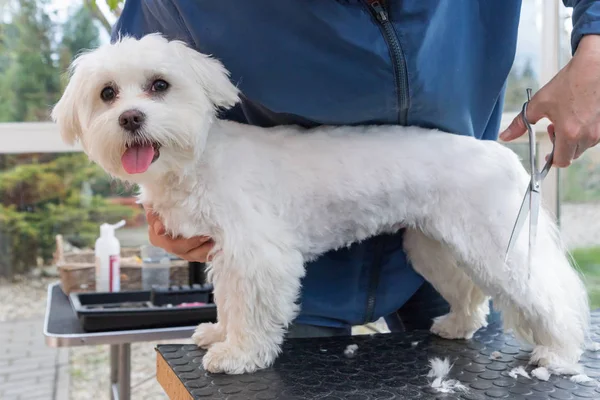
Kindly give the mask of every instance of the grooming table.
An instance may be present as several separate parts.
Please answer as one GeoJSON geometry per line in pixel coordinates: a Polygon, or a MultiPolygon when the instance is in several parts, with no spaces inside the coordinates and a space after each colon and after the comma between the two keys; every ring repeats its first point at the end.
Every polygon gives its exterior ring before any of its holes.
{"type": "MultiPolygon", "coordinates": [[[[545,382],[533,377],[529,379],[519,376],[515,379],[507,375],[513,367],[522,366],[530,373],[533,368],[527,365],[530,349],[520,346],[513,336],[503,334],[498,324],[491,324],[488,328],[480,330],[471,341],[445,340],[422,331],[405,334],[382,334],[336,338],[292,339],[286,341],[281,355],[273,367],[253,374],[237,375],[210,374],[203,370],[201,362],[204,352],[192,345],[157,345],[157,378],[171,400],[196,399],[259,400],[274,399],[289,400],[312,399],[332,400],[409,399],[548,399],[600,399],[600,352],[586,352],[582,358],[587,375],[594,380],[584,383],[574,383],[567,378],[552,376],[545,382]],[[452,368],[447,379],[457,379],[468,388],[468,392],[447,394],[437,392],[430,387],[431,378],[427,378],[429,359],[449,357],[452,368]],[[353,358],[346,357],[343,352],[349,344],[357,344],[358,348],[353,358]],[[501,352],[501,359],[491,360],[489,355],[495,351],[501,352]]],[[[593,339],[600,342],[600,312],[593,312],[593,339]]]]}

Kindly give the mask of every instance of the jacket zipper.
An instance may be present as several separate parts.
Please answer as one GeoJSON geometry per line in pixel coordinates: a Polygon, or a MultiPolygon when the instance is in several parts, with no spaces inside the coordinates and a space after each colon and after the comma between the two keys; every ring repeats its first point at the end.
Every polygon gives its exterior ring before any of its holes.
{"type": "Polygon", "coordinates": [[[396,32],[392,24],[389,19],[388,13],[380,0],[367,0],[368,7],[379,23],[382,30],[389,49],[393,64],[395,76],[398,107],[398,123],[401,125],[406,125],[409,105],[408,79],[406,61],[396,32]]]}
{"type": "MultiPolygon", "coordinates": [[[[365,0],[368,6],[370,11],[377,20],[389,49],[393,65],[395,78],[398,108],[398,113],[397,120],[400,125],[406,125],[408,117],[409,99],[407,70],[405,57],[399,42],[397,34],[392,24],[389,20],[388,12],[379,0],[365,0]]],[[[373,262],[371,266],[364,323],[369,323],[373,319],[375,310],[376,295],[381,273],[383,256],[385,249],[386,237],[380,237],[375,239],[373,257],[373,262]]]]}
{"type": "Polygon", "coordinates": [[[383,254],[385,250],[386,237],[376,237],[373,246],[373,260],[369,275],[369,285],[368,289],[365,316],[363,323],[364,324],[370,323],[374,317],[376,298],[377,291],[381,274],[383,254]]]}

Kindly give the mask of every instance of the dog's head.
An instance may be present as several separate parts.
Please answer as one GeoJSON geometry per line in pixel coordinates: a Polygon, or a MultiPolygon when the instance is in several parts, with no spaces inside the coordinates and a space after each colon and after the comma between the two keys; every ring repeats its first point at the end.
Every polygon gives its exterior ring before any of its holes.
{"type": "Polygon", "coordinates": [[[71,76],[63,95],[52,111],[52,118],[58,124],[63,140],[70,144],[80,141],[86,154],[112,175],[134,182],[139,182],[177,168],[186,160],[198,157],[198,153],[203,151],[207,133],[218,108],[231,108],[238,100],[238,89],[228,80],[228,73],[220,62],[190,48],[180,41],[169,41],[160,35],[150,34],[138,40],[126,37],[113,44],[103,46],[78,56],[71,66],[71,76]]]}

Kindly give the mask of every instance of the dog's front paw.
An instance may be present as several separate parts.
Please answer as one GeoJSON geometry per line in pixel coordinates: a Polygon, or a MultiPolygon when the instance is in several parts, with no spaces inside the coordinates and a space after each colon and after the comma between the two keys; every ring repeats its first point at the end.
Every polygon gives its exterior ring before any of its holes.
{"type": "Polygon", "coordinates": [[[482,327],[487,326],[485,315],[467,315],[451,312],[450,313],[436,318],[430,330],[433,333],[445,339],[471,339],[476,331],[482,327]]]}
{"type": "Polygon", "coordinates": [[[203,323],[198,325],[192,337],[193,342],[198,346],[202,348],[208,348],[216,343],[223,342],[226,337],[226,332],[219,323],[203,323]]]}
{"type": "Polygon", "coordinates": [[[270,366],[274,360],[276,355],[275,352],[266,352],[246,351],[239,347],[227,342],[222,342],[212,345],[203,358],[203,365],[205,370],[212,373],[240,374],[251,373],[270,366]]]}

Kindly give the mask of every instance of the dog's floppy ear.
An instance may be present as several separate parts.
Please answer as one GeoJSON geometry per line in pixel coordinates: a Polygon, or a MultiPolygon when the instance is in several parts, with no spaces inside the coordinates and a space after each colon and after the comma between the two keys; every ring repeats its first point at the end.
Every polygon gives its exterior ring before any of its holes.
{"type": "Polygon", "coordinates": [[[51,116],[52,120],[58,125],[61,136],[64,142],[68,144],[73,145],[82,134],[82,130],[77,111],[78,96],[82,96],[82,87],[81,89],[82,79],[81,74],[78,74],[76,70],[78,62],[76,60],[71,66],[69,72],[69,81],[61,97],[52,109],[51,116]]]}
{"type": "Polygon", "coordinates": [[[177,51],[185,63],[190,66],[192,72],[204,89],[208,97],[216,108],[223,108],[227,109],[232,107],[239,102],[239,91],[237,87],[231,83],[228,72],[221,62],[207,55],[200,53],[181,41],[174,41],[170,43],[176,47],[177,51]]]}

